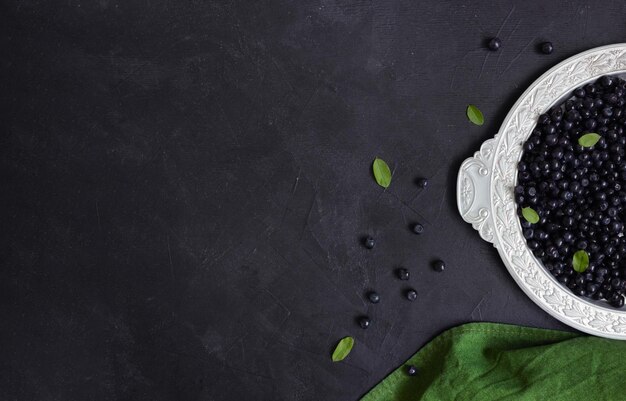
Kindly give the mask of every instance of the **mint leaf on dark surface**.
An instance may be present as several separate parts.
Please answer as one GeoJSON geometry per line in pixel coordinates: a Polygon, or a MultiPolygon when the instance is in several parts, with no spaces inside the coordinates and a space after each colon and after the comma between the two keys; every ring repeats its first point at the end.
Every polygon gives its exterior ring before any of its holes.
{"type": "Polygon", "coordinates": [[[388,165],[385,161],[379,158],[375,158],[372,167],[374,176],[377,182],[380,186],[384,188],[388,188],[391,182],[392,175],[388,165]]]}
{"type": "Polygon", "coordinates": [[[467,116],[470,121],[476,125],[482,126],[484,123],[484,117],[481,111],[474,105],[468,105],[466,112],[467,116]]]}
{"type": "Polygon", "coordinates": [[[337,345],[332,355],[332,361],[337,362],[341,361],[347,357],[351,351],[353,347],[354,343],[354,338],[348,336],[341,339],[337,345]]]}

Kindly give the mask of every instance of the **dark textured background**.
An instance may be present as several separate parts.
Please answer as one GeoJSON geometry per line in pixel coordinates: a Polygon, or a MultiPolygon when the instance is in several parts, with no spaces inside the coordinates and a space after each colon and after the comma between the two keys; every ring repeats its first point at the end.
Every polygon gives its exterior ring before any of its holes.
{"type": "Polygon", "coordinates": [[[498,321],[532,326],[564,328],[526,298],[506,272],[495,250],[458,217],[454,200],[456,172],[460,163],[496,132],[506,112],[526,87],[550,66],[584,49],[626,40],[625,3],[594,2],[340,1],[18,1],[3,1],[0,6],[1,143],[0,400],[355,400],[440,331],[467,321],[498,321]],[[386,159],[395,171],[392,187],[386,192],[375,184],[369,169],[375,155],[386,159]],[[337,340],[348,334],[357,338],[353,353],[342,363],[331,363],[329,354],[337,340]],[[405,286],[392,273],[401,264],[412,271],[411,283],[421,294],[414,304],[402,299],[405,286]],[[464,115],[467,103],[477,104],[487,116],[484,127],[471,126],[464,115]],[[490,53],[482,47],[485,39],[497,33],[504,41],[500,53],[490,53]],[[551,57],[537,53],[536,46],[545,39],[553,40],[556,51],[551,57]],[[383,296],[379,305],[366,304],[362,294],[373,287],[383,296]],[[372,233],[379,243],[371,252],[360,246],[359,237],[372,233]],[[439,256],[449,264],[444,274],[433,273],[428,264],[439,256]],[[365,312],[373,318],[372,328],[362,331],[353,320],[365,312]],[[416,220],[426,224],[426,233],[419,238],[407,228],[416,220]],[[422,192],[413,183],[420,176],[429,177],[431,186],[422,192]]]}

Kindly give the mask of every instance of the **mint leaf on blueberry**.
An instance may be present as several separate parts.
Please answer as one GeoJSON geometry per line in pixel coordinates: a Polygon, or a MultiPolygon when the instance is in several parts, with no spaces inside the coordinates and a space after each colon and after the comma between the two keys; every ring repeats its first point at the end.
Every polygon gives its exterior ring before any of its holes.
{"type": "Polygon", "coordinates": [[[523,208],[522,209],[522,214],[525,220],[532,224],[535,224],[539,222],[540,218],[537,212],[533,209],[529,207],[525,207],[523,208]]]}
{"type": "Polygon", "coordinates": [[[589,256],[586,251],[582,250],[578,250],[573,256],[572,263],[573,268],[576,272],[581,273],[585,272],[589,265],[589,256]]]}
{"type": "Polygon", "coordinates": [[[579,145],[580,145],[584,147],[591,147],[595,145],[599,140],[601,137],[599,134],[595,133],[587,133],[579,138],[578,141],[579,145]]]}

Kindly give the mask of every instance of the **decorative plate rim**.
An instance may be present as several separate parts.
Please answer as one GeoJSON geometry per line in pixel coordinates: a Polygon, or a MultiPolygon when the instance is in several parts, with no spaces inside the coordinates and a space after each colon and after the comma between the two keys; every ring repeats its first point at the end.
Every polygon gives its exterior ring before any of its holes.
{"type": "Polygon", "coordinates": [[[520,97],[506,116],[497,134],[483,143],[479,151],[462,163],[457,180],[457,203],[461,216],[477,230],[482,238],[492,243],[497,249],[508,271],[520,287],[537,305],[562,322],[583,332],[609,338],[626,340],[626,309],[611,309],[596,302],[580,298],[561,285],[540,263],[526,245],[517,213],[513,193],[517,177],[517,165],[522,153],[522,146],[534,127],[538,116],[577,87],[604,75],[626,73],[626,42],[591,49],[564,60],[539,77],[520,97]]]}

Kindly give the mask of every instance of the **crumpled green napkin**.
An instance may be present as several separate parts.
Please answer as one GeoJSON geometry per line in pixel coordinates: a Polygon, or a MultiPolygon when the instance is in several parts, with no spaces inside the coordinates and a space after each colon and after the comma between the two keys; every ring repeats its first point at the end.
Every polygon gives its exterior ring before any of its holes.
{"type": "Polygon", "coordinates": [[[508,400],[577,401],[626,400],[626,342],[589,336],[581,334],[492,323],[470,323],[448,330],[434,339],[363,397],[361,401],[423,401],[508,400]],[[411,377],[406,374],[406,365],[415,365],[418,369],[418,375],[411,377]]]}

